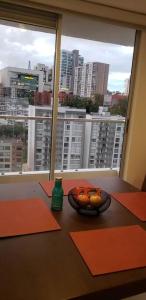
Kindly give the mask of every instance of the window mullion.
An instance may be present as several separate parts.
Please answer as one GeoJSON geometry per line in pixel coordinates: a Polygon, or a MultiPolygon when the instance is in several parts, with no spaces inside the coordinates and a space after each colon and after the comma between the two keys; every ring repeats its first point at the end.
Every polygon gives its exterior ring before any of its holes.
{"type": "Polygon", "coordinates": [[[56,36],[55,55],[55,65],[54,69],[55,73],[54,80],[54,89],[52,111],[52,121],[51,140],[51,145],[50,170],[50,178],[51,180],[54,179],[55,162],[56,158],[56,139],[57,123],[58,105],[58,97],[59,87],[60,69],[60,65],[61,47],[61,33],[62,29],[61,22],[62,24],[61,15],[58,19],[57,29],[56,36]]]}

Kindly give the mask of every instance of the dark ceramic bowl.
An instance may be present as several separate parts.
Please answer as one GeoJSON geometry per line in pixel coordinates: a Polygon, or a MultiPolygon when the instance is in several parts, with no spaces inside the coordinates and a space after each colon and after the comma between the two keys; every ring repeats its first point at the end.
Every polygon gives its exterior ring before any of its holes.
{"type": "MultiPolygon", "coordinates": [[[[109,194],[102,190],[100,190],[100,193],[101,201],[97,204],[96,205],[92,203],[82,203],[78,201],[77,196],[75,192],[75,188],[74,188],[70,190],[68,194],[68,200],[70,204],[79,214],[91,216],[96,216],[108,209],[108,206],[109,208],[111,202],[111,198],[109,194]]],[[[92,192],[90,193],[94,192],[95,189],[93,188],[88,188],[89,193],[92,192]]],[[[80,189],[84,189],[84,187],[80,187],[80,189]]]]}

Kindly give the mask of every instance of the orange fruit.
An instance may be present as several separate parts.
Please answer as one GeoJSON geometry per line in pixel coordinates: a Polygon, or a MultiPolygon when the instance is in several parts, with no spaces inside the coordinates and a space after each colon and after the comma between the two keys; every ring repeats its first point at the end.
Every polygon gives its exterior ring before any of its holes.
{"type": "Polygon", "coordinates": [[[78,197],[78,201],[82,204],[88,204],[89,203],[89,199],[88,195],[84,194],[80,194],[78,197]]]}
{"type": "Polygon", "coordinates": [[[102,200],[101,196],[96,194],[97,195],[91,195],[90,198],[90,203],[94,205],[96,205],[100,204],[100,203],[102,200]]]}

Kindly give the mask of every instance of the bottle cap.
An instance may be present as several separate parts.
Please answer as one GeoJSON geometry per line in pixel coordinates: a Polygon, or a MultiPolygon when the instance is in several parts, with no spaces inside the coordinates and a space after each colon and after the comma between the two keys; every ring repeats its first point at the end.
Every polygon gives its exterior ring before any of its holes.
{"type": "Polygon", "coordinates": [[[62,181],[62,177],[56,177],[55,180],[62,181]]]}

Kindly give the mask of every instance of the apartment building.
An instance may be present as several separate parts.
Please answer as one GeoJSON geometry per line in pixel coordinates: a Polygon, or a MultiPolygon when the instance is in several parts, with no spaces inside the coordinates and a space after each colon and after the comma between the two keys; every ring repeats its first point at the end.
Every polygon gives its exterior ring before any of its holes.
{"type": "Polygon", "coordinates": [[[20,139],[8,138],[4,138],[6,139],[1,139],[0,144],[0,172],[10,172],[21,171],[22,169],[23,160],[24,146],[23,141],[20,139]]]}
{"type": "Polygon", "coordinates": [[[96,62],[85,63],[82,67],[76,67],[75,70],[74,85],[74,89],[73,91],[74,95],[78,95],[82,97],[91,97],[91,96],[96,94],[100,94],[104,95],[107,94],[107,88],[109,69],[109,64],[107,64],[96,62]]]}
{"type": "MultiPolygon", "coordinates": [[[[90,115],[86,115],[86,111],[83,109],[74,109],[66,107],[59,107],[57,127],[56,150],[56,169],[62,169],[64,170],[69,169],[92,168],[118,168],[120,164],[124,126],[125,119],[123,117],[113,116],[101,116],[96,114],[90,115]],[[76,119],[86,118],[95,121],[93,122],[89,122],[73,121],[68,120],[64,121],[67,118],[78,118],[76,119]]],[[[29,121],[28,126],[28,170],[48,170],[50,167],[50,161],[51,129],[51,119],[52,109],[48,107],[29,106],[29,116],[44,116],[50,117],[50,120],[43,120],[29,121]]]]}
{"type": "Polygon", "coordinates": [[[84,155],[84,168],[119,168],[121,159],[122,145],[123,140],[124,126],[125,118],[118,116],[101,116],[93,114],[92,116],[88,114],[88,119],[94,120],[94,122],[90,122],[86,123],[85,134],[86,145],[84,155]]]}
{"type": "MultiPolygon", "coordinates": [[[[65,121],[62,119],[71,118],[76,118],[78,119],[86,117],[86,111],[83,109],[74,109],[67,107],[59,107],[58,114],[57,130],[56,145],[56,169],[75,169],[83,167],[83,157],[84,137],[84,133],[85,127],[84,123],[71,121],[67,120],[65,121]]],[[[29,116],[37,116],[50,117],[50,120],[40,120],[32,121],[32,120],[28,122],[28,170],[46,170],[50,169],[50,156],[51,134],[51,124],[52,108],[50,107],[29,106],[29,116]]]]}
{"type": "Polygon", "coordinates": [[[81,66],[83,65],[84,59],[83,57],[79,55],[79,50],[76,50],[76,49],[72,51],[64,50],[61,51],[61,60],[60,77],[60,89],[66,89],[69,91],[73,91],[74,82],[75,70],[76,67],[81,66]]]}

